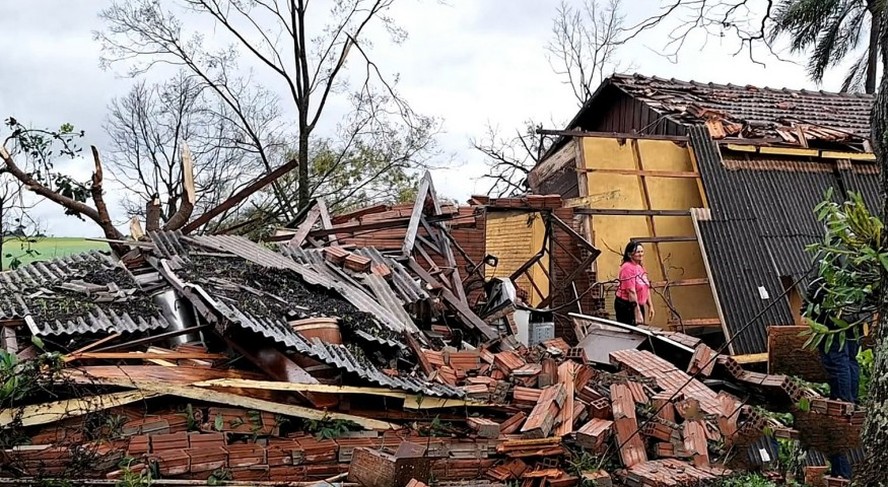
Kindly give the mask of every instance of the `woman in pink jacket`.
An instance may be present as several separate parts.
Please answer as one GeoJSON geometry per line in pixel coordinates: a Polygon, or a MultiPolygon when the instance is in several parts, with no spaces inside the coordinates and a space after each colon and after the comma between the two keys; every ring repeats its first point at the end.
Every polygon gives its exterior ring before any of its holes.
{"type": "Polygon", "coordinates": [[[614,307],[617,321],[631,325],[645,324],[645,319],[648,323],[654,318],[654,311],[651,300],[651,284],[647,273],[643,266],[644,248],[639,242],[630,241],[625,248],[619,273],[619,280],[614,307]]]}

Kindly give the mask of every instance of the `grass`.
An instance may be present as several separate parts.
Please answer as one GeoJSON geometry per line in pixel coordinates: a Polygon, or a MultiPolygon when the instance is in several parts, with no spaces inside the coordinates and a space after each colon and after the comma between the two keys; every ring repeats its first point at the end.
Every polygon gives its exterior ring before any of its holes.
{"type": "Polygon", "coordinates": [[[87,252],[91,250],[108,250],[108,244],[101,242],[91,241],[77,237],[49,237],[45,238],[39,238],[34,242],[30,244],[30,249],[37,251],[31,255],[26,252],[26,248],[22,248],[22,242],[14,238],[7,238],[4,242],[2,252],[2,270],[7,270],[10,263],[17,257],[25,264],[36,261],[43,261],[78,253],[87,252]]]}

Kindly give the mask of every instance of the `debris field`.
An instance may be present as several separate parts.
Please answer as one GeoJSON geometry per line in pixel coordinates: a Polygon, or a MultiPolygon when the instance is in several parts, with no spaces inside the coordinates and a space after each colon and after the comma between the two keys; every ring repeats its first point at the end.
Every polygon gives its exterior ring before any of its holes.
{"type": "MultiPolygon", "coordinates": [[[[427,176],[415,204],[378,206],[332,216],[317,204],[265,244],[230,235],[196,235],[158,231],[127,243],[131,251],[118,260],[97,252],[33,264],[0,275],[0,430],[0,485],[19,485],[58,478],[109,485],[138,478],[169,485],[359,485],[371,487],[470,486],[698,486],[733,472],[760,469],[774,460],[766,452],[771,438],[793,438],[821,456],[856,448],[864,413],[854,405],[826,399],[800,381],[737,362],[697,338],[671,331],[623,325],[598,316],[569,312],[573,335],[524,340],[519,329],[553,321],[551,309],[531,309],[505,279],[483,282],[483,263],[473,262],[454,234],[457,228],[473,228],[489,198],[467,207],[441,206],[427,176]],[[792,413],[794,424],[777,421],[775,413],[792,413]]],[[[497,204],[558,211],[561,197],[541,196],[497,204]]],[[[826,467],[813,461],[807,468],[812,485],[842,485],[841,480],[825,478],[826,467]]],[[[597,255],[587,241],[580,244],[590,262],[597,255]]]]}

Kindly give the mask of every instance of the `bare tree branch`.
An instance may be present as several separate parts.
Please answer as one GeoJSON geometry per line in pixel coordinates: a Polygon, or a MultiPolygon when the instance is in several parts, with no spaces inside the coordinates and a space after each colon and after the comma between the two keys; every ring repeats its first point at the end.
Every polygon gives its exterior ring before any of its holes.
{"type": "MultiPolygon", "coordinates": [[[[184,67],[196,76],[220,98],[231,112],[231,116],[259,155],[267,172],[273,166],[271,158],[283,163],[285,151],[269,150],[268,134],[244,113],[250,109],[244,98],[243,82],[232,73],[240,72],[236,57],[241,51],[260,68],[273,72],[286,88],[291,106],[296,114],[294,123],[278,134],[280,139],[295,140],[295,156],[299,163],[295,189],[300,207],[308,204],[313,186],[310,153],[315,132],[332,97],[343,93],[349,84],[350,77],[347,73],[359,68],[347,63],[349,53],[371,26],[381,27],[388,31],[394,43],[402,42],[404,34],[387,14],[396,0],[346,0],[332,3],[325,25],[319,24],[308,13],[309,2],[302,0],[181,0],[188,9],[183,14],[211,19],[232,42],[234,47],[213,51],[206,47],[201,34],[185,32],[185,24],[176,13],[162,8],[159,0],[116,0],[101,14],[107,25],[106,30],[95,35],[102,42],[105,64],[124,63],[132,67],[132,74],[139,74],[162,63],[184,67]]],[[[372,61],[367,42],[358,48],[369,73],[372,67],[373,79],[364,78],[365,85],[380,83],[389,89],[392,85],[372,61]]],[[[291,215],[289,197],[283,189],[284,180],[271,187],[278,205],[291,215]]],[[[407,104],[391,88],[385,101],[404,115],[407,104]]],[[[377,92],[360,88],[366,95],[377,92]]]]}

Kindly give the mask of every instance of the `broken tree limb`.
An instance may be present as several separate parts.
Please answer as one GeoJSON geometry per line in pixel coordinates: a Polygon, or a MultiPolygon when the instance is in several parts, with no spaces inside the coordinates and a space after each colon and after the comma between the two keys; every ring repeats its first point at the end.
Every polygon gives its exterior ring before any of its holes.
{"type": "Polygon", "coordinates": [[[244,188],[227,200],[193,220],[182,228],[182,234],[188,234],[206,224],[213,218],[237,205],[251,195],[278,179],[282,176],[298,166],[298,159],[293,159],[258,179],[253,183],[244,188]]]}
{"type": "Polygon", "coordinates": [[[135,240],[140,240],[146,235],[142,227],[141,222],[137,216],[133,216],[129,222],[130,236],[135,240]]]}
{"type": "Polygon", "coordinates": [[[97,223],[101,227],[107,238],[112,239],[122,239],[125,237],[111,224],[103,224],[103,217],[97,210],[84,203],[65,196],[56,192],[40,183],[29,173],[20,168],[5,147],[0,146],[0,156],[5,164],[6,171],[25,185],[31,191],[65,208],[71,212],[85,216],[97,223]]]}
{"type": "Polygon", "coordinates": [[[183,192],[179,206],[175,214],[171,216],[164,226],[164,230],[177,230],[187,223],[193,211],[196,198],[196,192],[194,178],[194,172],[192,156],[191,152],[186,143],[182,142],[182,160],[183,192]]]}
{"type": "MultiPolygon", "coordinates": [[[[91,146],[91,150],[94,160],[94,172],[92,176],[92,183],[90,191],[99,219],[97,222],[102,229],[114,229],[114,234],[122,236],[116,229],[112,221],[106,204],[104,200],[103,189],[103,171],[99,155],[98,150],[95,146],[91,146]]],[[[113,244],[109,244],[118,256],[123,256],[129,249],[124,246],[113,244]]],[[[106,230],[106,237],[109,232],[106,230]]]]}
{"type": "Polygon", "coordinates": [[[160,224],[162,213],[159,197],[155,194],[146,204],[146,230],[150,233],[160,231],[160,224]]]}
{"type": "Polygon", "coordinates": [[[63,357],[64,362],[93,359],[100,360],[145,360],[158,359],[169,360],[190,359],[219,360],[228,358],[228,356],[221,354],[204,353],[194,352],[149,353],[143,352],[124,352],[120,353],[112,352],[86,352],[84,353],[70,354],[63,357]]]}

